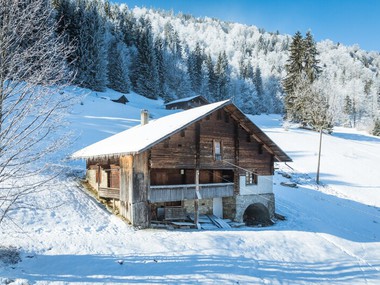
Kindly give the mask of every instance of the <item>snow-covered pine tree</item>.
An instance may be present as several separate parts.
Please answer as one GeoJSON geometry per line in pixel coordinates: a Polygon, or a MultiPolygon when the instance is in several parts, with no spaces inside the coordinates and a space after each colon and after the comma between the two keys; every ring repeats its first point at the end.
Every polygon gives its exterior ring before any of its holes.
{"type": "Polygon", "coordinates": [[[317,79],[319,74],[321,73],[321,69],[319,65],[320,61],[317,57],[319,54],[316,47],[316,44],[310,31],[308,31],[304,40],[303,41],[304,50],[303,69],[310,83],[312,83],[317,79]]]}
{"type": "MultiPolygon", "coordinates": [[[[206,60],[204,60],[202,64],[201,73],[201,81],[200,90],[199,94],[205,97],[208,101],[212,102],[213,101],[210,94],[209,87],[209,72],[206,60]]],[[[206,59],[206,56],[205,57],[206,59]]]]}
{"type": "Polygon", "coordinates": [[[213,62],[210,54],[208,54],[206,58],[205,62],[207,69],[208,81],[208,85],[209,101],[212,102],[216,101],[217,95],[216,91],[217,85],[217,78],[214,69],[214,64],[213,62]]]}
{"type": "Polygon", "coordinates": [[[267,104],[266,104],[264,96],[265,96],[263,88],[263,84],[261,74],[261,69],[257,66],[255,69],[253,76],[253,82],[256,90],[257,96],[256,112],[257,113],[259,114],[267,112],[267,104]]]}
{"type": "Polygon", "coordinates": [[[78,41],[79,46],[78,49],[78,57],[76,63],[78,75],[77,80],[78,85],[98,91],[104,91],[107,83],[107,51],[105,41],[105,25],[103,17],[99,12],[102,3],[97,0],[86,1],[84,17],[82,20],[80,30],[78,41]]]}
{"type": "Polygon", "coordinates": [[[194,51],[190,52],[188,59],[188,70],[191,82],[191,84],[192,88],[195,93],[200,94],[201,90],[202,78],[202,67],[205,57],[205,56],[203,52],[200,47],[199,43],[197,41],[194,51]]]}
{"type": "Polygon", "coordinates": [[[298,120],[297,110],[299,105],[296,102],[297,98],[297,94],[295,92],[302,79],[303,73],[304,52],[304,48],[302,35],[298,30],[292,38],[292,41],[289,47],[289,58],[285,67],[287,74],[282,83],[283,89],[286,95],[284,99],[284,102],[286,114],[286,118],[289,120],[298,120]]]}
{"type": "Polygon", "coordinates": [[[316,57],[318,55],[313,38],[310,32],[307,32],[307,36],[304,40],[300,32],[297,31],[290,46],[290,54],[288,62],[285,66],[287,73],[287,75],[283,81],[283,87],[286,94],[285,99],[286,118],[292,121],[299,122],[304,125],[307,125],[310,121],[309,114],[314,112],[312,110],[308,110],[308,108],[322,108],[329,106],[326,104],[322,104],[323,100],[311,100],[310,95],[315,94],[315,89],[312,85],[317,80],[318,76],[321,71],[318,65],[319,61],[316,57]],[[321,103],[321,106],[313,106],[309,104],[310,100],[316,103],[321,103]]]}
{"type": "Polygon", "coordinates": [[[128,74],[128,61],[129,61],[127,48],[126,48],[124,43],[121,42],[114,38],[113,38],[109,44],[108,53],[108,82],[107,86],[112,89],[122,93],[129,93],[130,89],[130,82],[128,74]]]}
{"type": "Polygon", "coordinates": [[[165,102],[167,102],[171,99],[169,95],[165,93],[166,77],[166,68],[164,56],[165,53],[164,46],[163,42],[161,38],[157,38],[154,43],[154,49],[156,57],[156,63],[158,75],[158,96],[159,96],[165,100],[165,102]]]}
{"type": "Polygon", "coordinates": [[[149,98],[153,99],[157,99],[159,91],[158,72],[156,63],[157,63],[155,54],[154,49],[154,43],[151,24],[150,26],[150,21],[140,17],[139,22],[139,32],[136,44],[137,50],[137,56],[135,59],[133,66],[133,78],[134,90],[138,93],[149,98]]]}
{"type": "Polygon", "coordinates": [[[223,100],[229,98],[229,93],[230,73],[227,55],[226,54],[225,52],[220,52],[222,53],[219,53],[217,61],[215,66],[216,88],[215,100],[218,101],[223,100]]]}
{"type": "Polygon", "coordinates": [[[107,72],[108,78],[107,83],[107,87],[123,93],[129,93],[131,85],[128,74],[129,70],[129,51],[126,45],[123,41],[123,33],[122,28],[123,18],[118,5],[105,2],[104,6],[105,13],[109,19],[106,23],[106,29],[108,32],[106,36],[108,48],[108,58],[107,72]]]}
{"type": "Polygon", "coordinates": [[[374,127],[372,131],[372,134],[376,136],[380,136],[380,119],[378,118],[377,118],[374,123],[374,127]]]}

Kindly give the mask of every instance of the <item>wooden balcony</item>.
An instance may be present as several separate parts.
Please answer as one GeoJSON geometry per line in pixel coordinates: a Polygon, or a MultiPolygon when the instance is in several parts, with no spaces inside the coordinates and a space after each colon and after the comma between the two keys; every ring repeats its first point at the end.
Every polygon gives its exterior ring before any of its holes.
{"type": "MultiPolygon", "coordinates": [[[[184,185],[169,185],[151,186],[148,194],[148,198],[149,202],[153,203],[160,202],[166,202],[188,200],[192,200],[196,198],[195,184],[186,184],[184,185]]],[[[214,183],[210,184],[199,184],[199,199],[203,199],[223,197],[228,197],[233,196],[234,190],[234,183],[214,183]]],[[[99,198],[115,199],[119,200],[120,196],[120,188],[110,188],[100,187],[98,193],[99,198]]]]}
{"type": "MultiPolygon", "coordinates": [[[[150,190],[148,195],[148,199],[150,203],[162,202],[166,202],[188,200],[192,200],[197,198],[195,188],[196,188],[195,184],[186,184],[184,185],[170,185],[150,186],[150,190]]],[[[233,196],[234,190],[234,183],[214,183],[210,184],[199,184],[199,191],[200,197],[197,199],[203,199],[223,197],[228,197],[233,196]]]]}
{"type": "Polygon", "coordinates": [[[98,196],[101,198],[107,198],[116,199],[120,199],[120,189],[118,188],[106,188],[100,187],[98,191],[98,196]]]}

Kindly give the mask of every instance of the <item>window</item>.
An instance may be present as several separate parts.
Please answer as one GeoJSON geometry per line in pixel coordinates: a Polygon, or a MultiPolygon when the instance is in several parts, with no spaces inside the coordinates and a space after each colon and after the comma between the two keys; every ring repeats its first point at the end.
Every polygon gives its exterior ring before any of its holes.
{"type": "Polygon", "coordinates": [[[246,175],[246,185],[253,185],[257,184],[257,175],[253,174],[255,173],[249,172],[247,170],[246,175]]]}
{"type": "Polygon", "coordinates": [[[222,160],[222,154],[221,145],[221,141],[217,140],[214,140],[213,142],[213,146],[214,158],[217,162],[218,161],[222,160]]]}

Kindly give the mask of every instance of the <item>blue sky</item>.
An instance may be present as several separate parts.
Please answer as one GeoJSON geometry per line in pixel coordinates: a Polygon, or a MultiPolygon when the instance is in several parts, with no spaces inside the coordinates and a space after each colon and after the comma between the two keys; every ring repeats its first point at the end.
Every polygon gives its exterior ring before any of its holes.
{"type": "Polygon", "coordinates": [[[110,2],[125,3],[131,8],[135,6],[142,6],[172,10],[176,13],[181,12],[199,17],[205,16],[218,18],[222,20],[254,25],[267,31],[272,32],[278,31],[292,35],[298,30],[303,34],[310,29],[316,41],[328,39],[347,45],[359,44],[362,49],[380,51],[380,0],[274,0],[153,0],[110,0],[110,2]]]}

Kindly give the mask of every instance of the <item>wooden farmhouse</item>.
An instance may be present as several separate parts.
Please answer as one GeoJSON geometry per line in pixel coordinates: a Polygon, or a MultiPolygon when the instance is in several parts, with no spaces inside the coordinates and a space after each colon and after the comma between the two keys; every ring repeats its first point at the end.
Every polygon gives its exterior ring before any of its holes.
{"type": "Polygon", "coordinates": [[[231,102],[227,100],[180,112],[149,122],[147,110],[142,112],[141,124],[96,143],[74,153],[72,157],[86,159],[88,183],[97,191],[99,197],[115,200],[115,204],[121,214],[134,226],[149,227],[152,220],[175,219],[182,219],[189,215],[195,216],[196,220],[199,214],[213,214],[218,217],[230,219],[237,222],[247,222],[251,219],[258,219],[260,214],[270,218],[274,217],[275,205],[273,186],[274,162],[287,162],[291,160],[272,140],[231,102]]]}
{"type": "Polygon", "coordinates": [[[170,109],[174,110],[177,109],[181,109],[185,110],[205,105],[210,103],[210,102],[200,95],[196,95],[198,96],[189,97],[176,100],[169,102],[165,104],[166,109],[170,109]]]}

